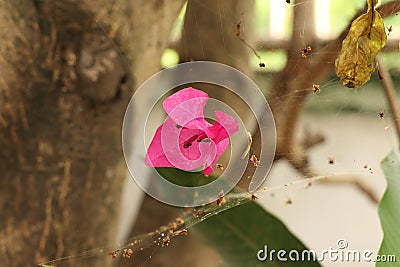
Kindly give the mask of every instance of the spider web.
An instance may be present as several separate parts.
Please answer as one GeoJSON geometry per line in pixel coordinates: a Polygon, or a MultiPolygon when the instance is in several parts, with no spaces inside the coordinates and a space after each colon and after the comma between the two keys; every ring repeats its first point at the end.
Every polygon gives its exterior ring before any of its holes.
{"type": "MultiPolygon", "coordinates": [[[[297,134],[300,139],[314,131],[321,132],[326,141],[307,152],[312,166],[319,170],[323,175],[303,180],[287,161],[281,160],[275,163],[267,181],[256,193],[259,203],[286,223],[292,231],[310,247],[318,251],[335,245],[338,238],[345,237],[353,248],[377,251],[381,236],[378,219],[375,208],[361,191],[357,191],[353,185],[339,185],[342,180],[347,181],[346,177],[355,176],[370,186],[376,195],[382,194],[385,184],[380,168],[380,161],[390,150],[397,147],[394,128],[383,90],[377,74],[373,73],[370,81],[360,89],[354,90],[344,88],[332,69],[331,73],[323,80],[317,81],[307,77],[308,87],[301,86],[285,94],[267,99],[272,104],[281,103],[283,98],[293,100],[300,99],[299,92],[308,92],[309,94],[297,126],[297,134]],[[337,179],[338,185],[324,185],[320,182],[337,179]],[[322,92],[314,92],[313,84],[317,84],[322,92]],[[378,115],[380,111],[384,113],[383,119],[378,115]]],[[[255,73],[254,80],[265,93],[272,91],[270,87],[275,76],[287,64],[304,60],[317,64],[332,64],[333,62],[320,60],[325,45],[329,45],[351,21],[357,11],[363,8],[363,1],[305,1],[288,3],[282,0],[256,0],[254,5],[245,3],[240,16],[229,1],[218,1],[220,9],[216,11],[206,6],[200,1],[195,1],[198,5],[210,10],[209,15],[217,17],[221,24],[226,23],[232,25],[232,31],[221,31],[222,45],[227,46],[228,39],[233,35],[238,36],[237,40],[249,54],[249,72],[255,73]],[[303,59],[304,51],[310,44],[308,40],[311,31],[322,43],[312,47],[303,59]],[[294,37],[299,46],[295,48],[287,48],[287,42],[295,28],[299,29],[299,35],[294,37]],[[302,21],[293,21],[295,10],[306,6],[302,21]],[[253,36],[248,38],[247,32],[252,31],[253,36]],[[309,16],[313,17],[313,23],[309,24],[309,16]],[[286,55],[297,55],[296,59],[286,55]],[[260,63],[264,63],[266,67],[260,67],[260,63]],[[323,8],[329,4],[329,9],[323,8]]],[[[151,232],[130,238],[120,245],[105,245],[95,249],[40,264],[61,266],[71,261],[79,263],[80,259],[92,257],[122,257],[129,261],[127,255],[132,251],[130,258],[134,260],[137,254],[149,250],[151,255],[140,266],[145,266],[157,255],[157,251],[172,242],[179,242],[175,237],[184,236],[193,226],[223,211],[250,201],[252,197],[247,193],[232,193],[225,196],[225,203],[219,205],[212,203],[196,209],[189,209],[183,212],[180,218],[151,232]]],[[[390,69],[395,85],[400,81],[398,65],[399,54],[394,45],[400,37],[400,23],[397,14],[384,19],[386,27],[393,26],[388,39],[388,48],[380,54],[381,62],[390,69]]],[[[179,28],[183,24],[181,15],[172,34],[172,42],[180,39],[179,28]]],[[[325,266],[339,266],[340,263],[324,263],[325,266]]],[[[236,59],[235,55],[227,52],[226,57],[236,59]]],[[[295,72],[296,64],[292,64],[293,68],[287,71],[295,72]]],[[[355,266],[366,263],[351,263],[355,266]]],[[[381,1],[381,5],[391,1],[381,1]]]]}

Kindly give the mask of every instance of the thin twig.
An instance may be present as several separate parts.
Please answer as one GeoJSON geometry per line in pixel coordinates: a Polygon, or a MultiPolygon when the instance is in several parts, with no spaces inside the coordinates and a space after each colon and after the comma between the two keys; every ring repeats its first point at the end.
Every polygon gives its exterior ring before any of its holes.
{"type": "Polygon", "coordinates": [[[259,60],[261,65],[261,56],[257,53],[256,49],[255,49],[247,42],[246,41],[242,36],[242,25],[244,17],[244,13],[243,12],[241,18],[236,24],[235,35],[237,36],[240,41],[250,49],[259,60]]]}
{"type": "Polygon", "coordinates": [[[398,105],[396,102],[395,96],[396,96],[394,84],[389,72],[388,71],[385,66],[379,58],[377,57],[376,61],[377,61],[379,68],[378,70],[380,74],[382,84],[386,95],[387,101],[390,107],[393,118],[393,122],[395,126],[400,146],[400,121],[398,105]]]}
{"type": "Polygon", "coordinates": [[[338,184],[352,184],[356,187],[367,196],[370,200],[376,204],[379,202],[379,198],[374,192],[370,186],[360,179],[360,177],[349,175],[335,175],[331,176],[327,176],[325,180],[324,181],[325,183],[338,184]]]}

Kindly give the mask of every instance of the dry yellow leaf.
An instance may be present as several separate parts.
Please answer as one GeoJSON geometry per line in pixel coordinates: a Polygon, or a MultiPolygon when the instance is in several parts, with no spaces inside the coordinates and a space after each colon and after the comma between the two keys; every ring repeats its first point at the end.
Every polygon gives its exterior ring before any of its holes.
{"type": "Polygon", "coordinates": [[[373,61],[380,50],[385,46],[387,38],[383,21],[380,15],[374,8],[378,0],[368,0],[368,12],[360,16],[355,20],[352,23],[348,34],[342,43],[342,48],[340,54],[335,63],[337,76],[340,78],[344,86],[351,88],[356,88],[365,84],[370,78],[371,73],[375,70],[372,65],[373,61]]]}

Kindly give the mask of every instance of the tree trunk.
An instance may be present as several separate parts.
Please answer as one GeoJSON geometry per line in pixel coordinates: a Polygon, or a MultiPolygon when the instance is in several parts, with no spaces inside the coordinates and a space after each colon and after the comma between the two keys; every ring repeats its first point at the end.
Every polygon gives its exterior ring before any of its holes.
{"type": "Polygon", "coordinates": [[[238,33],[248,43],[252,44],[252,17],[254,6],[254,1],[226,0],[218,1],[206,0],[204,1],[193,1],[188,3],[179,51],[181,61],[183,62],[192,60],[196,61],[203,60],[213,61],[226,64],[236,68],[250,76],[254,74],[249,67],[249,56],[253,53],[245,44],[241,42],[237,35],[238,33]]]}
{"type": "MultiPolygon", "coordinates": [[[[139,82],[158,70],[160,57],[167,43],[170,29],[183,1],[139,0],[128,3],[110,0],[77,2],[72,0],[64,1],[37,0],[33,1],[12,1],[0,0],[0,22],[3,27],[0,48],[0,179],[0,260],[3,266],[31,266],[38,263],[114,243],[117,223],[120,216],[119,211],[120,193],[126,170],[121,147],[121,131],[123,115],[131,93],[132,83],[125,83],[133,80],[139,82]],[[122,57],[113,40],[119,40],[127,58],[122,57]]],[[[105,257],[97,259],[89,258],[69,261],[68,266],[110,266],[111,259],[105,257]]]]}

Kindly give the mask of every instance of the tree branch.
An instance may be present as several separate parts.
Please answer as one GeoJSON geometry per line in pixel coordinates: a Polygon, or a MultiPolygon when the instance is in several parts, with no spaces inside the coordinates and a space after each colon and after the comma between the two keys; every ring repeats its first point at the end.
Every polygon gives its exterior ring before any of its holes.
{"type": "Polygon", "coordinates": [[[373,203],[377,204],[379,201],[379,197],[373,192],[372,188],[360,179],[360,177],[348,175],[336,175],[332,176],[327,176],[324,182],[334,184],[352,184],[356,187],[368,197],[373,203]]]}
{"type": "MultiPolygon", "coordinates": [[[[341,47],[342,41],[348,33],[350,27],[350,23],[336,40],[332,41],[323,48],[318,50],[318,54],[315,54],[312,61],[305,59],[296,59],[299,55],[293,53],[302,47],[295,47],[291,45],[288,50],[288,61],[285,67],[274,79],[271,92],[268,98],[275,117],[278,137],[277,151],[278,157],[283,157],[289,160],[292,165],[297,169],[309,169],[308,162],[304,154],[305,150],[299,143],[295,141],[295,130],[298,119],[307,97],[313,90],[296,90],[299,88],[306,88],[311,87],[310,81],[317,83],[323,80],[331,73],[334,66],[334,62],[341,47]],[[322,62],[327,64],[320,64],[322,62]],[[280,101],[273,101],[277,99],[280,101]]],[[[386,17],[394,14],[400,11],[400,1],[397,0],[383,5],[376,10],[381,13],[382,17],[386,17]]],[[[356,19],[359,15],[366,11],[362,10],[357,13],[352,20],[356,19]]],[[[290,43],[295,44],[295,42],[290,43]]],[[[304,173],[304,171],[299,172],[304,173]]]]}
{"type": "Polygon", "coordinates": [[[398,108],[398,104],[396,103],[395,94],[395,89],[394,84],[389,72],[386,68],[386,67],[378,57],[376,60],[378,64],[378,70],[380,74],[381,80],[387,100],[389,107],[390,107],[393,118],[393,122],[395,126],[400,146],[400,116],[399,118],[400,113],[398,108]]]}

